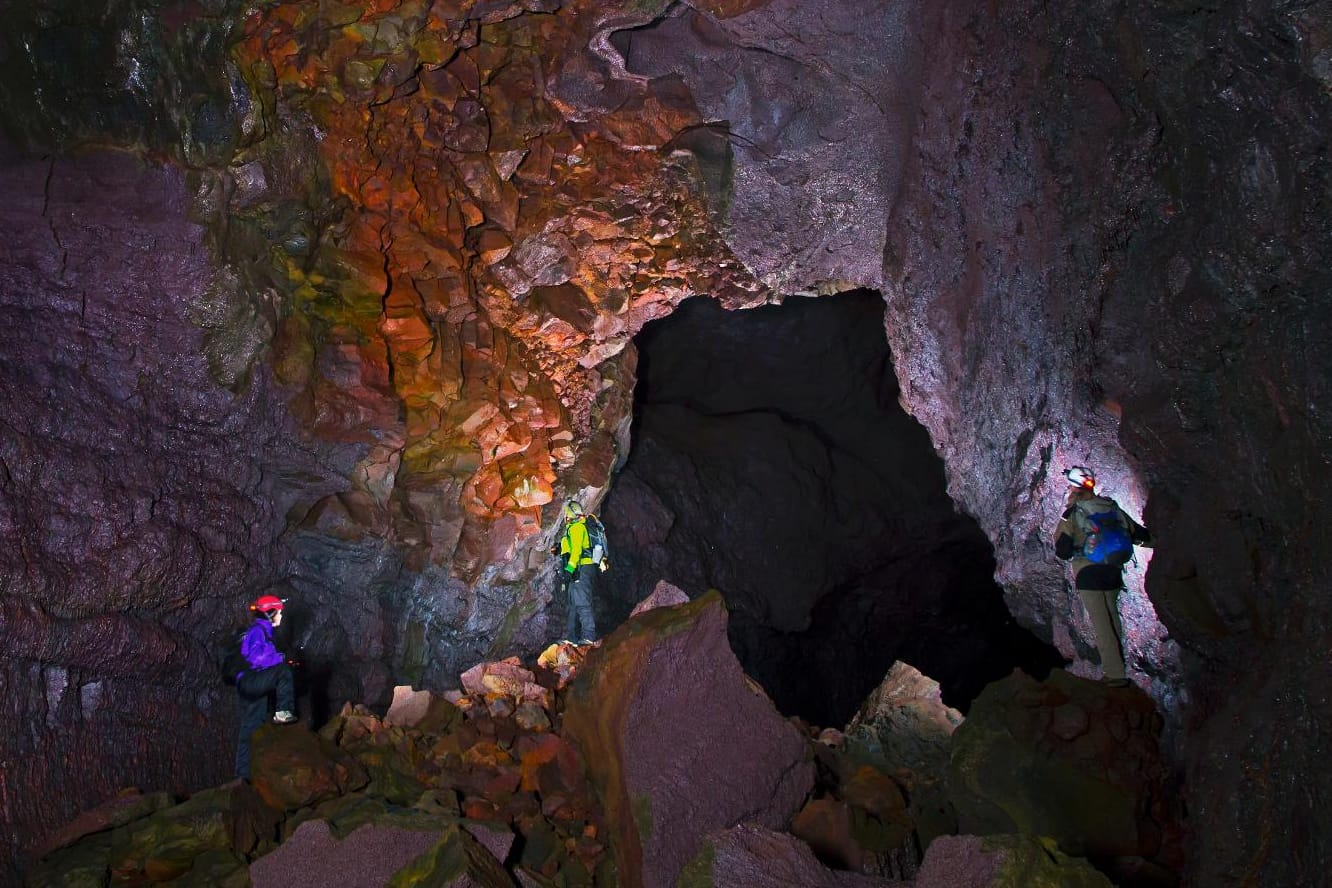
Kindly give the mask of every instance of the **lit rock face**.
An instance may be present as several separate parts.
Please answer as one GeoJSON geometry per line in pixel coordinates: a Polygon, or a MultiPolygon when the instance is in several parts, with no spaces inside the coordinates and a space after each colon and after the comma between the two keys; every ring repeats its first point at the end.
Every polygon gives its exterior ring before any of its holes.
{"type": "Polygon", "coordinates": [[[190,199],[178,170],[149,168],[128,155],[103,154],[44,162],[9,159],[0,166],[0,238],[8,257],[0,267],[0,397],[7,430],[0,442],[0,524],[6,544],[0,550],[4,595],[0,600],[0,714],[6,726],[0,748],[7,785],[0,817],[6,859],[45,830],[130,785],[181,791],[220,781],[230,770],[234,729],[230,689],[221,685],[207,643],[213,633],[237,620],[247,587],[266,582],[280,560],[284,510],[351,467],[337,462],[335,448],[304,448],[270,381],[258,375],[237,395],[211,380],[198,320],[218,275],[201,228],[185,218],[190,199]]]}
{"type": "Polygon", "coordinates": [[[1147,11],[1097,3],[1057,12],[1011,3],[991,14],[980,3],[939,8],[923,39],[933,49],[913,158],[888,231],[888,327],[906,403],[927,427],[950,469],[950,488],[994,540],[1010,608],[1027,625],[1050,625],[1061,648],[1080,652],[1082,632],[1061,599],[1060,571],[1045,547],[1065,464],[1092,463],[1131,512],[1143,506],[1158,543],[1145,589],[1185,658],[1183,696],[1177,692],[1170,652],[1135,582],[1125,614],[1133,667],[1163,679],[1154,689],[1173,714],[1183,706],[1190,725],[1182,744],[1195,845],[1187,852],[1190,882],[1224,884],[1237,874],[1275,884],[1314,880],[1332,849],[1306,826],[1319,821],[1329,778],[1307,738],[1326,736],[1329,632],[1326,513],[1330,317],[1325,310],[1332,234],[1323,204],[1329,185],[1325,137],[1332,120],[1327,59],[1332,23],[1328,9],[1222,3],[1147,11]]]}
{"type": "Polygon", "coordinates": [[[958,513],[945,491],[944,471],[922,428],[897,403],[898,386],[882,331],[883,301],[869,291],[727,313],[710,300],[693,300],[640,336],[641,355],[635,445],[602,511],[611,537],[614,570],[598,579],[605,626],[619,622],[658,577],[670,577],[696,596],[712,587],[722,592],[732,613],[729,637],[746,670],[772,694],[782,711],[822,725],[843,725],[896,659],[907,659],[941,680],[949,700],[964,707],[985,684],[1020,667],[1039,675],[1061,662],[1056,653],[1012,622],[994,580],[993,553],[976,523],[958,513]]]}

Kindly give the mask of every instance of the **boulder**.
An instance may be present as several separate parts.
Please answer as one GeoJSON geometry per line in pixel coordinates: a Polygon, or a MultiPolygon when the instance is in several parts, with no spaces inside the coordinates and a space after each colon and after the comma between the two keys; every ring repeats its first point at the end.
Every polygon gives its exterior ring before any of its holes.
{"type": "Polygon", "coordinates": [[[1020,835],[981,836],[942,836],[930,844],[913,888],[998,888],[1012,886],[1027,888],[1112,888],[1111,882],[1086,861],[1065,855],[1046,841],[1020,835]]]}
{"type": "Polygon", "coordinates": [[[688,603],[689,597],[684,591],[664,580],[660,580],[647,598],[637,604],[631,612],[630,616],[632,617],[656,608],[673,606],[688,603]]]}
{"type": "Polygon", "coordinates": [[[708,835],[696,857],[686,865],[679,878],[679,888],[792,888],[887,888],[892,885],[907,888],[910,883],[829,869],[821,864],[807,845],[792,836],[747,823],[708,835]]]}
{"type": "Polygon", "coordinates": [[[744,675],[726,639],[727,614],[719,593],[712,592],[686,605],[649,611],[623,624],[594,651],[567,695],[563,731],[581,749],[605,810],[620,881],[624,886],[672,886],[682,867],[697,854],[706,835],[748,819],[768,828],[783,828],[801,805],[813,784],[813,768],[804,737],[744,675]]]}
{"type": "Polygon", "coordinates": [[[1150,699],[1136,688],[1116,689],[1057,670],[1043,683],[1018,672],[987,687],[972,707],[967,720],[955,733],[948,787],[964,831],[980,834],[1024,833],[1053,837],[1065,852],[1079,856],[1143,858],[1178,864],[1179,812],[1157,742],[1162,723],[1150,699]]]}
{"type": "Polygon", "coordinates": [[[124,825],[149,815],[172,804],[171,796],[164,792],[142,794],[136,789],[130,787],[102,805],[81,813],[67,825],[49,836],[32,849],[32,857],[38,860],[59,849],[72,845],[86,837],[124,825]]]}
{"type": "Polygon", "coordinates": [[[125,827],[112,847],[109,862],[113,877],[124,883],[138,880],[164,881],[185,876],[194,868],[196,859],[209,852],[216,852],[224,859],[232,855],[246,855],[270,847],[279,819],[278,812],[265,805],[254,789],[238,780],[222,787],[201,791],[179,805],[160,810],[125,827]]]}
{"type": "Polygon", "coordinates": [[[342,753],[331,743],[301,728],[266,725],[255,732],[252,739],[252,782],[255,789],[271,807],[285,811],[293,811],[364,786],[368,780],[365,770],[352,758],[342,753]]]}
{"type": "Polygon", "coordinates": [[[556,643],[547,647],[539,656],[537,665],[549,678],[548,683],[553,685],[556,690],[562,690],[573,681],[586,658],[594,648],[567,643],[556,643]]]}
{"type": "Polygon", "coordinates": [[[942,775],[946,770],[953,733],[964,720],[960,712],[943,704],[939,684],[910,665],[899,661],[892,666],[877,689],[870,694],[845,729],[848,740],[866,751],[874,751],[888,769],[905,768],[917,774],[942,775]]]}
{"type": "Polygon", "coordinates": [[[416,726],[427,714],[434,696],[427,690],[413,690],[410,686],[400,685],[394,688],[392,702],[384,717],[384,723],[406,727],[416,726]]]}
{"type": "Polygon", "coordinates": [[[342,839],[336,838],[327,821],[312,820],[304,823],[275,851],[254,861],[250,866],[249,873],[254,888],[323,888],[330,885],[353,885],[384,886],[394,875],[439,844],[446,831],[439,828],[422,830],[375,824],[364,824],[342,839]]]}

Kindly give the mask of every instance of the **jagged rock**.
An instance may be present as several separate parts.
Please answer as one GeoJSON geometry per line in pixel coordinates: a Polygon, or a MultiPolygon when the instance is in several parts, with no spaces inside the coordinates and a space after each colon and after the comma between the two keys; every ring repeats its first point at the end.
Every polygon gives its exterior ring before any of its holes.
{"type": "Polygon", "coordinates": [[[1066,855],[1045,840],[1019,835],[982,836],[940,836],[930,844],[913,888],[1008,888],[1015,885],[1024,888],[1112,888],[1111,882],[1086,861],[1066,855]]]}
{"type": "Polygon", "coordinates": [[[664,580],[660,580],[646,599],[635,605],[630,614],[631,617],[659,607],[664,607],[687,603],[690,599],[684,591],[664,580]]]}
{"type": "Polygon", "coordinates": [[[603,642],[569,692],[563,721],[564,731],[580,747],[606,810],[620,880],[627,886],[671,885],[684,864],[695,856],[705,835],[747,819],[775,828],[784,826],[798,809],[813,783],[813,771],[802,735],[776,712],[769,700],[745,678],[726,640],[726,611],[719,595],[712,592],[689,604],[650,611],[622,625],[603,642]]]}
{"type": "Polygon", "coordinates": [[[285,811],[292,811],[365,786],[368,780],[365,769],[330,743],[298,726],[279,726],[265,725],[256,731],[252,739],[252,782],[255,789],[271,807],[285,811]]]}
{"type": "Polygon", "coordinates": [[[859,749],[876,751],[889,768],[903,768],[925,775],[942,775],[948,762],[953,732],[964,720],[960,712],[943,704],[939,684],[907,663],[895,662],[881,683],[867,698],[845,729],[848,738],[857,738],[859,749]]]}
{"type": "Polygon", "coordinates": [[[1135,688],[1115,689],[1056,670],[1045,683],[1019,673],[989,686],[975,702],[965,723],[956,731],[950,769],[950,796],[957,807],[963,830],[984,835],[1020,831],[1053,837],[1067,853],[1099,857],[1138,856],[1178,865],[1179,811],[1157,743],[1162,723],[1151,700],[1135,688]]]}
{"type": "Polygon", "coordinates": [[[246,857],[233,852],[209,850],[194,858],[191,868],[185,875],[171,882],[172,888],[251,888],[252,882],[249,873],[249,864],[246,857]]]}
{"type": "MultiPolygon", "coordinates": [[[[256,791],[242,782],[237,781],[222,787],[201,791],[179,805],[161,810],[124,828],[111,850],[109,865],[115,879],[132,882],[137,879],[165,881],[191,873],[197,859],[207,852],[218,852],[224,864],[227,856],[260,853],[270,847],[280,815],[264,803],[256,791]]],[[[216,856],[206,865],[211,868],[217,864],[216,856]]]]}
{"type": "Polygon", "coordinates": [[[894,885],[909,888],[910,883],[829,869],[821,864],[807,845],[792,836],[772,831],[754,824],[746,823],[707,835],[694,859],[685,866],[678,880],[679,888],[790,888],[795,885],[804,888],[889,888],[894,885]]]}
{"type": "Polygon", "coordinates": [[[538,666],[553,676],[553,682],[556,690],[562,690],[573,681],[582,665],[593,648],[583,645],[558,643],[548,646],[538,657],[538,666]]]}
{"type": "MultiPolygon", "coordinates": [[[[883,782],[890,774],[910,795],[905,816],[885,815],[884,822],[910,823],[919,836],[921,848],[927,846],[934,837],[956,831],[956,815],[946,793],[946,778],[953,733],[963,719],[958,711],[942,703],[939,684],[906,663],[896,662],[849,723],[838,744],[836,762],[845,791],[857,784],[856,773],[868,766],[870,783],[861,786],[887,788],[883,782]]],[[[888,792],[877,804],[887,803],[894,810],[897,802],[888,792]]]]}
{"type": "Polygon", "coordinates": [[[386,888],[513,888],[515,881],[506,871],[491,849],[480,841],[468,830],[456,828],[449,832],[425,854],[395,874],[386,884],[386,888]]]}
{"type": "Polygon", "coordinates": [[[415,690],[410,686],[399,685],[394,688],[392,702],[383,719],[385,723],[406,727],[414,727],[426,716],[435,697],[429,690],[415,690]]]}
{"type": "Polygon", "coordinates": [[[464,693],[492,699],[499,696],[512,698],[514,702],[529,701],[548,708],[551,703],[549,690],[538,684],[534,672],[523,667],[517,656],[498,662],[480,663],[463,673],[460,679],[464,693]]]}
{"type": "Polygon", "coordinates": [[[109,801],[91,810],[82,812],[70,823],[38,844],[31,852],[34,859],[41,859],[60,849],[76,843],[88,836],[102,832],[130,823],[171,805],[172,800],[169,794],[162,792],[143,794],[136,789],[126,789],[109,801]]]}

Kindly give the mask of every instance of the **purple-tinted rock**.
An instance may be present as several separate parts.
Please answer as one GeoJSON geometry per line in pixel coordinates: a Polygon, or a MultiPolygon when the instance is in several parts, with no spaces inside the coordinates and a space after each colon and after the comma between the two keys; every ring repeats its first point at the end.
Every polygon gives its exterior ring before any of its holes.
{"type": "Polygon", "coordinates": [[[398,871],[434,847],[440,841],[441,833],[370,824],[359,827],[341,841],[334,837],[326,820],[313,820],[302,823],[287,840],[273,852],[254,861],[250,867],[250,875],[254,888],[325,888],[332,885],[382,886],[398,871]]]}
{"type": "Polygon", "coordinates": [[[793,836],[776,832],[751,823],[744,823],[723,831],[714,832],[707,837],[697,857],[686,866],[681,876],[681,884],[708,885],[714,888],[857,888],[909,888],[911,883],[830,869],[821,864],[808,845],[793,836]]]}
{"type": "Polygon", "coordinates": [[[726,640],[726,611],[718,594],[712,592],[689,604],[650,611],[616,629],[590,657],[570,691],[564,714],[564,731],[578,745],[590,769],[611,826],[618,871],[624,886],[672,886],[682,867],[698,852],[704,835],[748,819],[771,828],[783,828],[798,809],[814,782],[804,738],[745,677],[726,640]]]}
{"type": "Polygon", "coordinates": [[[1010,835],[980,837],[967,835],[938,837],[930,845],[912,888],[999,888],[1016,885],[1034,888],[1111,888],[1111,882],[1084,860],[1069,857],[1031,837],[1010,835]]]}
{"type": "Polygon", "coordinates": [[[684,591],[664,580],[660,580],[657,584],[650,595],[634,607],[630,614],[632,617],[656,608],[672,606],[687,603],[690,599],[684,591]]]}

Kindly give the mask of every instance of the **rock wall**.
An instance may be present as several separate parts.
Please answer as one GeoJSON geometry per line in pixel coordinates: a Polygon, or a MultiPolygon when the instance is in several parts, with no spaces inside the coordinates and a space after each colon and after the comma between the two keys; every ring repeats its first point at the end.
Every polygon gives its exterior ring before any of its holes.
{"type": "Polygon", "coordinates": [[[21,160],[6,156],[0,164],[0,235],[8,259],[0,268],[0,402],[5,432],[0,443],[0,641],[0,703],[7,728],[0,743],[0,824],[6,861],[27,842],[130,784],[181,790],[216,782],[228,774],[235,723],[209,649],[209,638],[241,617],[246,589],[269,580],[281,559],[285,507],[338,476],[342,468],[300,445],[279,394],[261,378],[237,395],[211,381],[197,320],[218,272],[200,227],[185,218],[190,199],[179,170],[150,166],[127,154],[99,153],[75,159],[21,160]]]}
{"type": "Polygon", "coordinates": [[[1314,309],[1328,290],[1327,164],[1329,23],[1328,11],[1303,4],[1206,3],[1201,5],[1089,4],[1064,14],[1044,6],[959,4],[936,10],[925,41],[936,49],[921,105],[913,162],[888,230],[889,332],[909,408],[926,424],[949,467],[952,490],[994,539],[1010,606],[1023,619],[1078,638],[1044,542],[1056,508],[1059,470],[1072,461],[1092,463],[1131,511],[1143,506],[1158,541],[1144,598],[1134,582],[1125,611],[1134,666],[1158,677],[1155,688],[1168,713],[1186,719],[1182,745],[1194,831],[1188,865],[1193,884],[1295,884],[1312,880],[1329,849],[1307,829],[1329,789],[1304,740],[1326,736],[1326,638],[1326,534],[1316,531],[1317,491],[1327,476],[1327,314],[1314,309]],[[1153,608],[1169,628],[1170,643],[1154,625],[1153,608]],[[1183,674],[1173,675],[1174,643],[1183,657],[1183,674]]]}
{"type": "Polygon", "coordinates": [[[54,826],[62,786],[92,795],[118,781],[195,783],[209,766],[181,750],[225,741],[227,715],[189,674],[205,674],[206,629],[228,620],[257,584],[288,583],[305,607],[300,639],[346,668],[329,677],[330,695],[385,697],[394,677],[431,684],[487,648],[520,646],[539,637],[550,588],[539,561],[563,493],[599,500],[625,447],[638,329],[694,292],[746,307],[781,291],[881,287],[903,398],[944,458],[951,493],[991,537],[1010,611],[1094,672],[1090,633],[1047,546],[1067,462],[1087,462],[1159,538],[1145,593],[1137,572],[1125,601],[1132,665],[1180,727],[1196,833],[1188,855],[1197,884],[1312,882],[1328,854],[1316,824],[1329,789],[1314,753],[1326,735],[1328,584],[1320,489],[1328,477],[1328,172],[1332,23],[1322,5],[1274,0],[1087,4],[1065,10],[1026,2],[815,6],[782,0],[693,3],[277,3],[42,0],[16,8],[1,41],[3,126],[24,152],[6,151],[4,385],[3,520],[12,546],[3,557],[4,709],[24,730],[3,750],[7,776],[42,747],[84,768],[34,768],[3,784],[4,825],[54,826]],[[197,729],[159,746],[143,727],[181,698],[197,702],[197,729]],[[93,145],[151,160],[67,158],[93,145]]]}

